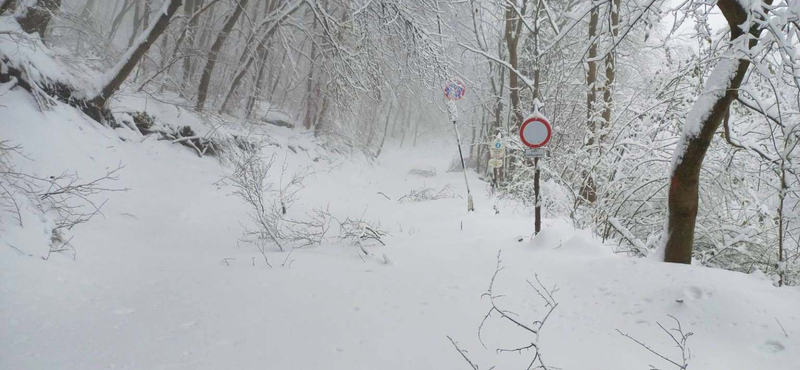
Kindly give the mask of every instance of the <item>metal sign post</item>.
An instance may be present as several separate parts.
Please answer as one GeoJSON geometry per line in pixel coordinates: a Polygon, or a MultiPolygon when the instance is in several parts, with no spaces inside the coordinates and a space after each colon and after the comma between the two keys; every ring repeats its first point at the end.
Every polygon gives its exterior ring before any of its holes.
{"type": "Polygon", "coordinates": [[[460,135],[457,126],[457,109],[455,101],[463,98],[466,91],[466,87],[464,83],[457,79],[452,79],[444,83],[443,89],[445,97],[447,100],[447,106],[449,117],[453,125],[456,136],[459,154],[462,166],[468,198],[467,200],[468,212],[474,211],[474,205],[473,198],[471,194],[468,182],[467,172],[460,141],[460,135]]]}
{"type": "Polygon", "coordinates": [[[540,181],[539,158],[546,157],[546,152],[545,147],[550,140],[552,135],[552,129],[550,123],[544,116],[539,113],[539,108],[541,104],[538,99],[534,101],[534,111],[523,123],[520,128],[520,136],[522,143],[530,148],[525,150],[525,158],[533,158],[534,170],[535,217],[534,222],[535,230],[535,234],[539,233],[541,229],[540,181]]]}

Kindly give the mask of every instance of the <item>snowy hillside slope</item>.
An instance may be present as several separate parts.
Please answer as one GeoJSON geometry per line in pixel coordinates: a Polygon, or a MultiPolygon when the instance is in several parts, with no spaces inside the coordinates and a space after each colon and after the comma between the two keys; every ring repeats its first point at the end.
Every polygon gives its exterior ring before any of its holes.
{"type": "MultiPolygon", "coordinates": [[[[360,218],[378,224],[390,233],[383,245],[369,247],[370,257],[332,233],[322,245],[286,252],[269,251],[270,269],[254,246],[238,242],[249,211],[222,179],[233,170],[211,157],[200,158],[186,147],[151,137],[130,137],[101,126],[62,104],[42,114],[28,94],[15,89],[0,99],[0,138],[20,146],[28,158],[13,158],[19,170],[44,175],[74,171],[89,180],[123,164],[118,180],[106,186],[129,191],[97,194],[99,203],[108,198],[101,215],[69,231],[75,251],[56,254],[46,261],[50,222],[30,210],[21,229],[4,214],[0,243],[0,369],[469,369],[469,365],[455,349],[449,335],[479,368],[526,369],[534,353],[496,353],[497,348],[522,348],[535,339],[524,330],[493,315],[482,327],[483,346],[477,337],[478,327],[491,306],[487,298],[482,298],[496,269],[499,250],[503,268],[493,284],[499,303],[526,324],[541,319],[548,309],[526,280],[558,288],[553,297],[558,305],[540,333],[541,352],[546,365],[564,369],[644,369],[651,365],[668,370],[672,365],[618,333],[617,329],[678,362],[682,353],[657,324],[672,328],[676,317],[685,331],[694,333],[688,340],[690,368],[713,370],[800,370],[800,289],[776,287],[760,276],[618,256],[585,231],[575,230],[564,220],[545,220],[543,233],[531,239],[532,220],[524,210],[492,198],[471,173],[477,212],[466,214],[462,174],[445,172],[455,148],[444,142],[421,148],[390,149],[375,163],[325,152],[305,133],[270,126],[265,132],[273,143],[264,150],[292,170],[314,169],[291,212],[300,214],[322,206],[338,217],[360,218]],[[446,195],[443,199],[417,202],[400,197],[427,187],[446,195]],[[433,168],[433,177],[408,172],[433,168]]],[[[189,123],[193,118],[162,111],[164,118],[189,123]]]]}

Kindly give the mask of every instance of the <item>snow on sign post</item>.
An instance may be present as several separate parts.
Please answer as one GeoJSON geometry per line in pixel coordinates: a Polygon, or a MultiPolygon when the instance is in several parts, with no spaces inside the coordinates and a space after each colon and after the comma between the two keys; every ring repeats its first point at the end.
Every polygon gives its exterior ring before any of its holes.
{"type": "Polygon", "coordinates": [[[538,234],[541,229],[540,185],[540,171],[538,163],[540,158],[544,157],[546,153],[545,148],[552,136],[552,130],[549,120],[539,113],[540,101],[534,100],[534,112],[526,119],[520,127],[520,137],[523,144],[529,148],[525,152],[525,158],[533,158],[534,166],[534,175],[535,217],[535,233],[538,234]]]}
{"type": "Polygon", "coordinates": [[[467,178],[467,172],[460,141],[460,136],[457,127],[457,109],[455,101],[462,99],[466,92],[466,85],[459,79],[454,78],[445,82],[443,86],[444,97],[447,101],[447,110],[455,131],[457,141],[458,149],[464,175],[467,192],[468,211],[474,211],[474,205],[467,178]]]}

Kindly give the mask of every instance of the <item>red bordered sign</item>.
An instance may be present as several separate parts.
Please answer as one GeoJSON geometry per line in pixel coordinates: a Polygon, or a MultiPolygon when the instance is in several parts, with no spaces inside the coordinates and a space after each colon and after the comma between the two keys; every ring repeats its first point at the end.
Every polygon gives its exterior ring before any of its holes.
{"type": "Polygon", "coordinates": [[[525,120],[520,128],[520,137],[523,144],[531,148],[539,148],[544,146],[551,140],[552,130],[550,123],[543,117],[534,116],[525,120]]]}
{"type": "Polygon", "coordinates": [[[443,86],[443,91],[446,99],[454,101],[459,100],[463,98],[466,92],[466,86],[461,80],[457,79],[452,79],[445,82],[443,86]]]}

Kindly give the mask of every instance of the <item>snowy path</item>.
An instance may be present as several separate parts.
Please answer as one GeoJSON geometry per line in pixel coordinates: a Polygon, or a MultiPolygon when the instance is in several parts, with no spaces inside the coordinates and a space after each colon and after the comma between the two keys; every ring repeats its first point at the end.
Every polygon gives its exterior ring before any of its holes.
{"type": "Polygon", "coordinates": [[[210,159],[199,159],[187,150],[163,142],[121,143],[106,132],[80,123],[55,124],[44,121],[27,126],[6,124],[1,131],[27,148],[40,172],[79,167],[85,173],[123,162],[126,166],[119,183],[132,190],[111,195],[104,215],[76,231],[77,258],[58,257],[48,261],[20,255],[4,245],[0,259],[0,369],[468,369],[445,336],[451,335],[481,368],[525,369],[531,353],[497,355],[494,349],[526,346],[532,338],[520,329],[499,320],[490,321],[484,329],[485,350],[476,338],[477,328],[490,306],[480,296],[487,288],[501,248],[504,268],[495,288],[507,297],[501,301],[528,323],[541,317],[546,308],[525,281],[537,275],[548,286],[557,285],[559,306],[542,332],[542,350],[548,364],[566,369],[641,369],[669,365],[614,331],[618,328],[674,359],[680,355],[655,322],[671,327],[673,314],[693,336],[690,340],[692,369],[800,370],[800,292],[795,287],[779,290],[758,277],[694,267],[669,265],[617,256],[586,233],[572,230],[564,220],[546,220],[544,233],[531,242],[532,220],[503,203],[497,216],[483,186],[472,176],[477,212],[467,215],[463,198],[401,204],[393,200],[415,188],[449,186],[463,194],[462,174],[444,172],[453,150],[391,150],[375,165],[345,162],[332,171],[317,173],[302,193],[298,208],[328,205],[334,214],[379,221],[391,234],[385,247],[373,247],[376,258],[359,259],[357,249],[332,240],[323,246],[294,251],[290,268],[280,266],[287,254],[270,253],[271,270],[252,246],[236,246],[246,209],[229,195],[231,189],[215,184],[229,170],[210,159]],[[424,178],[407,174],[410,169],[436,166],[437,177],[424,178]],[[97,148],[107,148],[102,157],[95,154],[97,148]]]}

